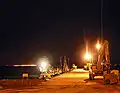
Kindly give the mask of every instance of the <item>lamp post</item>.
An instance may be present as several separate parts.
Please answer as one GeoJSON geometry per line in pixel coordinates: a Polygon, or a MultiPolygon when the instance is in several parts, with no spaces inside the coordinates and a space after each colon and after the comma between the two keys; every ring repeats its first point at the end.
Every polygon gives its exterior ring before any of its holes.
{"type": "Polygon", "coordinates": [[[85,56],[84,57],[87,62],[87,66],[89,70],[90,69],[90,65],[93,61],[93,57],[91,53],[86,52],[85,56]]]}
{"type": "Polygon", "coordinates": [[[89,53],[87,51],[84,57],[86,61],[90,61],[92,59],[92,55],[89,53]]]}
{"type": "Polygon", "coordinates": [[[96,49],[99,51],[101,47],[101,44],[100,44],[98,39],[96,46],[96,49]]]}

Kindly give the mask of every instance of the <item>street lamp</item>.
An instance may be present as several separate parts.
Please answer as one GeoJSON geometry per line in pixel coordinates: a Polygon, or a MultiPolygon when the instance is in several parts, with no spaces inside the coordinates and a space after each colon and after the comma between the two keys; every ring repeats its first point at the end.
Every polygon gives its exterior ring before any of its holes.
{"type": "Polygon", "coordinates": [[[40,58],[37,63],[41,72],[46,72],[48,68],[49,64],[49,62],[48,58],[44,57],[42,58],[40,58]]]}
{"type": "Polygon", "coordinates": [[[47,63],[46,62],[42,62],[41,65],[42,68],[45,69],[47,65],[47,63]]]}
{"type": "Polygon", "coordinates": [[[98,51],[101,47],[101,44],[100,44],[98,39],[96,46],[96,48],[98,51]]]}
{"type": "Polygon", "coordinates": [[[90,53],[86,52],[86,54],[84,56],[85,60],[90,61],[91,61],[92,57],[92,55],[90,53]]]}
{"type": "Polygon", "coordinates": [[[85,68],[89,70],[90,68],[90,64],[92,64],[93,60],[92,54],[87,52],[86,53],[84,56],[85,60],[87,61],[85,66],[87,66],[85,68]]]}

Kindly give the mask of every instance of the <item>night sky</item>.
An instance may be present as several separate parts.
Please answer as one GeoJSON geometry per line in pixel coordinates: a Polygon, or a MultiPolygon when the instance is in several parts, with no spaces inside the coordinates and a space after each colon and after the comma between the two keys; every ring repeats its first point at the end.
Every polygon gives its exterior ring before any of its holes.
{"type": "MultiPolygon", "coordinates": [[[[1,22],[0,31],[0,65],[9,64],[16,64],[35,63],[35,59],[42,56],[48,56],[54,63],[58,63],[60,55],[65,55],[70,57],[71,61],[71,63],[74,63],[81,64],[80,59],[79,61],[77,60],[76,55],[78,56],[82,55],[80,51],[84,48],[84,38],[88,39],[89,43],[95,41],[100,34],[100,0],[78,0],[78,2],[74,0],[47,0],[39,0],[35,2],[35,0],[23,0],[15,1],[17,0],[10,1],[12,0],[0,0],[0,11],[1,9],[0,18],[0,24],[1,22]],[[83,33],[83,32],[83,27],[85,31],[85,33],[83,33]]],[[[120,51],[120,46],[119,42],[120,40],[119,36],[120,32],[120,15],[119,8],[120,10],[119,2],[116,2],[112,0],[103,0],[103,15],[104,35],[104,39],[106,39],[109,41],[110,45],[111,63],[120,63],[120,59],[119,55],[120,51]]]]}

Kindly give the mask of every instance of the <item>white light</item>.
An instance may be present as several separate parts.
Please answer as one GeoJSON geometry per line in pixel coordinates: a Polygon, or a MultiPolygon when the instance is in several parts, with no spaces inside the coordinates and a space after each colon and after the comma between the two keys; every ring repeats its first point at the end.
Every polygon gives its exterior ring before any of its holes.
{"type": "Polygon", "coordinates": [[[41,57],[43,58],[39,58],[37,63],[41,72],[46,72],[48,69],[49,65],[49,61],[47,57],[41,57]]]}
{"type": "Polygon", "coordinates": [[[47,65],[47,63],[46,62],[42,62],[41,65],[42,68],[45,69],[47,65]]]}

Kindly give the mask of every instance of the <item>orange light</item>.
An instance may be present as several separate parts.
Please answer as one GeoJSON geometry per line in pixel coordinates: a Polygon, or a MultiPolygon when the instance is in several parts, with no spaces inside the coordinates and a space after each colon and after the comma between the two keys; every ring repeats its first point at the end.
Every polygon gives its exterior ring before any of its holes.
{"type": "Polygon", "coordinates": [[[86,54],[84,56],[85,60],[90,61],[92,57],[92,55],[90,53],[86,52],[86,54]]]}
{"type": "Polygon", "coordinates": [[[100,44],[98,39],[96,46],[96,47],[98,51],[101,47],[101,44],[100,44]]]}
{"type": "Polygon", "coordinates": [[[93,54],[89,53],[88,46],[88,41],[86,44],[86,51],[84,57],[85,60],[90,61],[92,59],[92,55],[93,54]]]}

